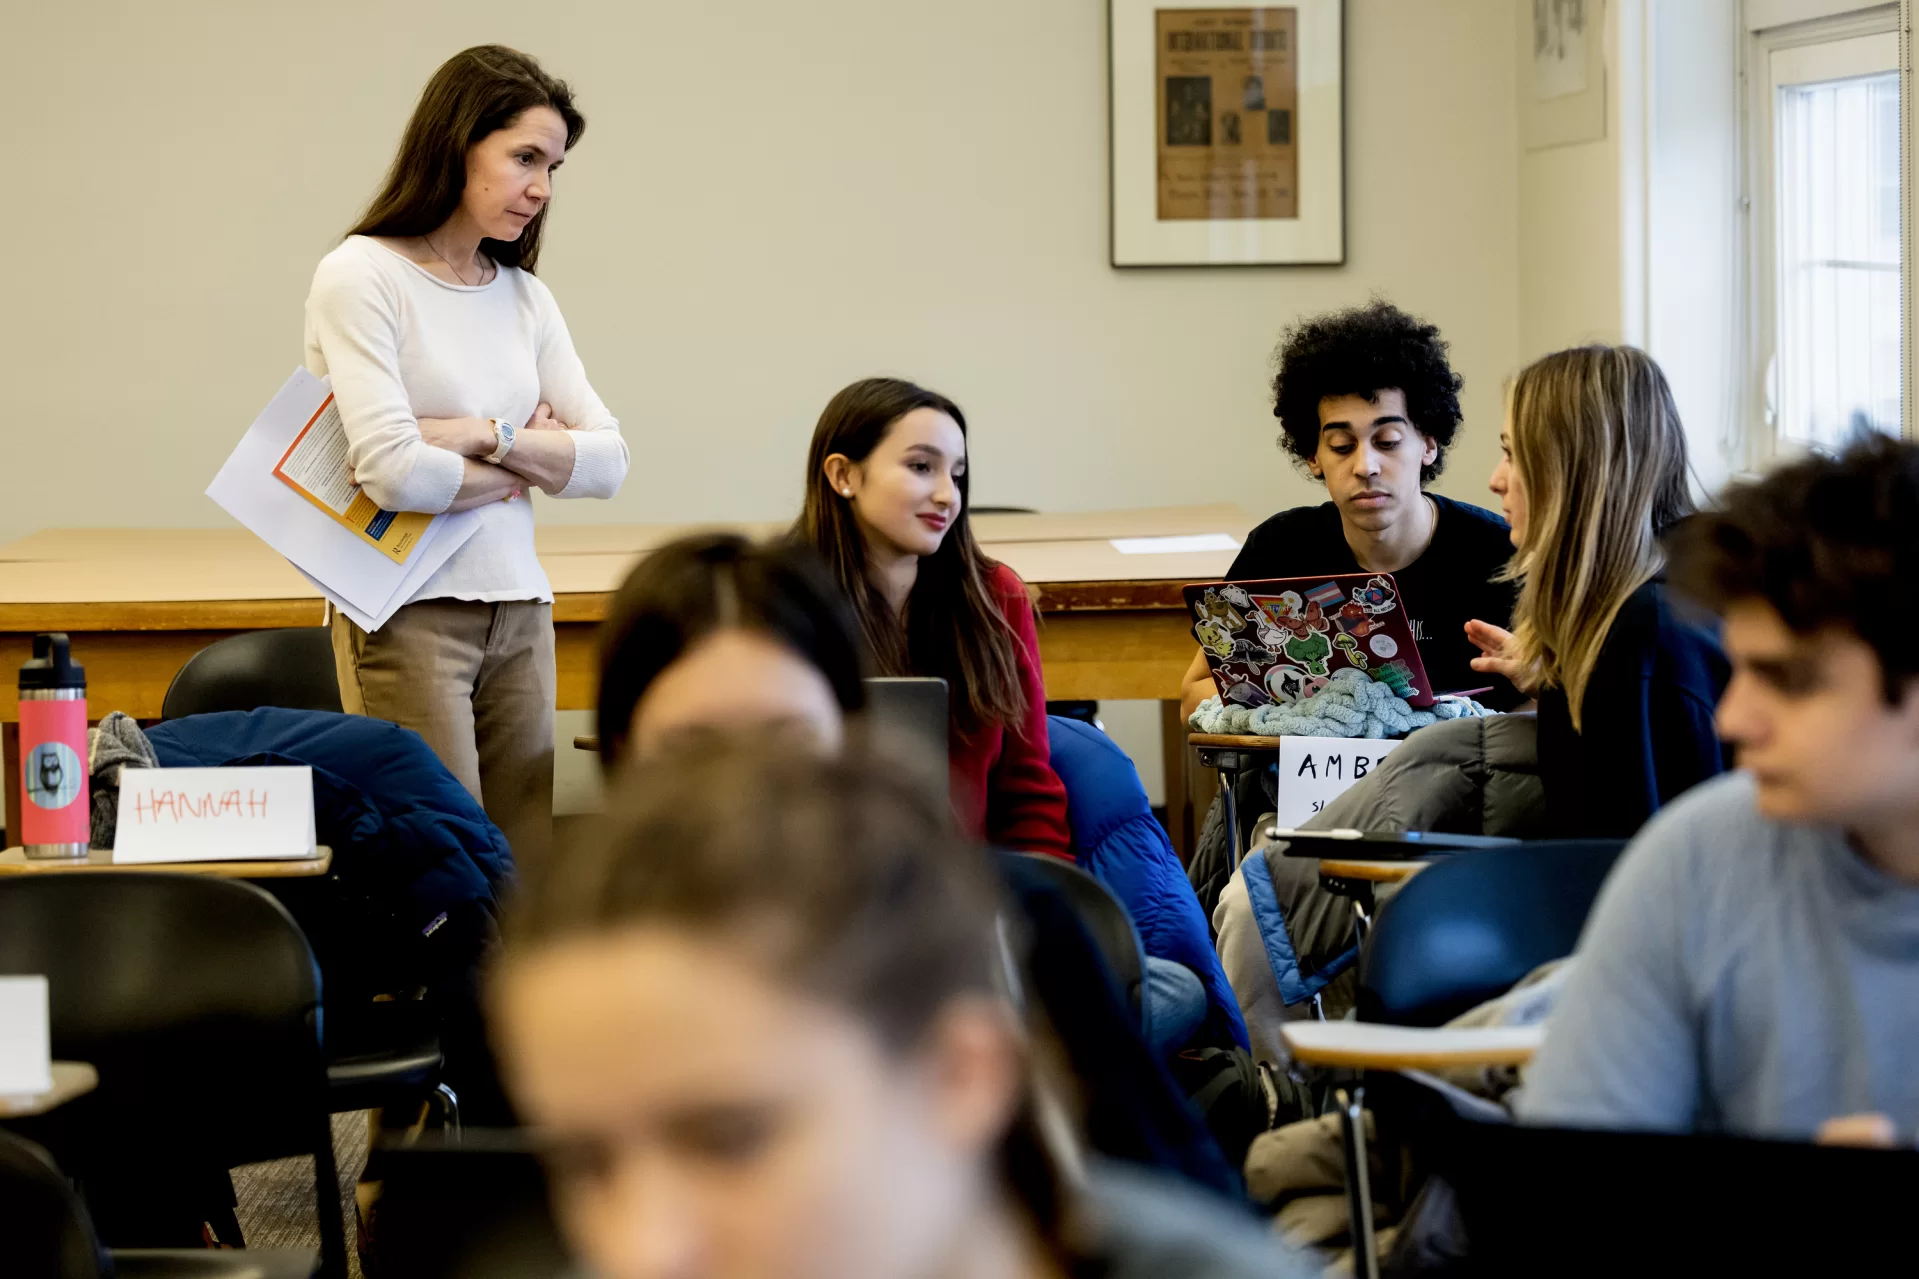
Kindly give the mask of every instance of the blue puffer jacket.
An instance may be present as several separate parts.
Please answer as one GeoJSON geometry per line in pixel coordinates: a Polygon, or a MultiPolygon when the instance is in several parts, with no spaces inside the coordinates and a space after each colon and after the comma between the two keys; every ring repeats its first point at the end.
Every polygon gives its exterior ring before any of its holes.
{"type": "Polygon", "coordinates": [[[1127,907],[1149,955],[1183,964],[1198,974],[1208,993],[1209,1015],[1195,1042],[1204,1046],[1250,1046],[1236,997],[1225,976],[1198,900],[1165,832],[1153,814],[1133,762],[1108,736],[1085,722],[1056,716],[1049,718],[1052,765],[1067,790],[1069,827],[1078,864],[1102,882],[1127,907]]]}
{"type": "Polygon", "coordinates": [[[147,731],[162,767],[295,764],[313,767],[317,840],[335,849],[334,877],[386,902],[401,928],[416,936],[431,932],[442,915],[465,916],[477,906],[490,915],[514,874],[512,855],[501,832],[416,733],[381,720],[335,713],[264,708],[248,712],[219,712],[166,721],[147,731]]]}

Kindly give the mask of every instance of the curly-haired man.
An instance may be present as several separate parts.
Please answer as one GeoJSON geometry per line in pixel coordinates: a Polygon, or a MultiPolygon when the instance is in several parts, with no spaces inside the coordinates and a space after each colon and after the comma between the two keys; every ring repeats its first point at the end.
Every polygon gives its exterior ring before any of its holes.
{"type": "MultiPolygon", "coordinates": [[[[1460,425],[1459,376],[1453,372],[1439,329],[1379,299],[1368,305],[1303,320],[1284,334],[1277,350],[1274,414],[1281,422],[1280,446],[1327,488],[1330,502],[1280,511],[1252,531],[1226,576],[1234,581],[1378,571],[1395,574],[1432,687],[1441,692],[1484,687],[1488,681],[1469,666],[1477,651],[1464,634],[1467,620],[1510,617],[1514,586],[1493,580],[1513,554],[1507,524],[1491,511],[1425,492],[1424,485],[1438,475],[1460,425]]],[[[1217,690],[1202,651],[1184,677],[1182,705],[1186,715],[1217,690]]],[[[1523,700],[1504,680],[1480,699],[1503,710],[1523,700]]]]}

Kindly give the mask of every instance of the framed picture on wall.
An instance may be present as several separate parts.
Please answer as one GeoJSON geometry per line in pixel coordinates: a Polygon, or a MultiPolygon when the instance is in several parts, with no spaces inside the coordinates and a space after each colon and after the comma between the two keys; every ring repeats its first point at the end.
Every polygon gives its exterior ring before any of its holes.
{"type": "Polygon", "coordinates": [[[1522,22],[1521,125],[1524,144],[1528,151],[1603,139],[1606,132],[1605,14],[1603,0],[1531,0],[1530,22],[1522,22]]]}
{"type": "Polygon", "coordinates": [[[1344,262],[1343,0],[1297,0],[1281,5],[1222,7],[1214,0],[1108,0],[1112,262],[1115,267],[1336,264],[1344,262]]]}

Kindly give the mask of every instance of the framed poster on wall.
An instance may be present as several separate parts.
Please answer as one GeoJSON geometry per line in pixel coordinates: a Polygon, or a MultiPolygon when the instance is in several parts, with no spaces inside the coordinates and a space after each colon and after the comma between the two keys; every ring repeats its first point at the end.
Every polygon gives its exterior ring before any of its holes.
{"type": "Polygon", "coordinates": [[[1521,74],[1521,134],[1527,151],[1603,139],[1606,132],[1605,0],[1532,0],[1530,21],[1521,23],[1522,63],[1529,69],[1521,74]]]}
{"type": "Polygon", "coordinates": [[[1112,256],[1113,266],[1338,264],[1344,261],[1343,0],[1296,0],[1284,5],[1221,8],[1215,0],[1108,0],[1112,256]]]}

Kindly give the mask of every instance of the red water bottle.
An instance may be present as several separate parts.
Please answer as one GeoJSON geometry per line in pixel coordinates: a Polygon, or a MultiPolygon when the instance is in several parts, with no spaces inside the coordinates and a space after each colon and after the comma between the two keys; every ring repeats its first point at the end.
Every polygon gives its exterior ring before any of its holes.
{"type": "Polygon", "coordinates": [[[19,673],[21,777],[21,841],[28,858],[85,858],[89,852],[90,810],[85,672],[82,666],[71,661],[66,633],[35,635],[32,656],[19,673]]]}

